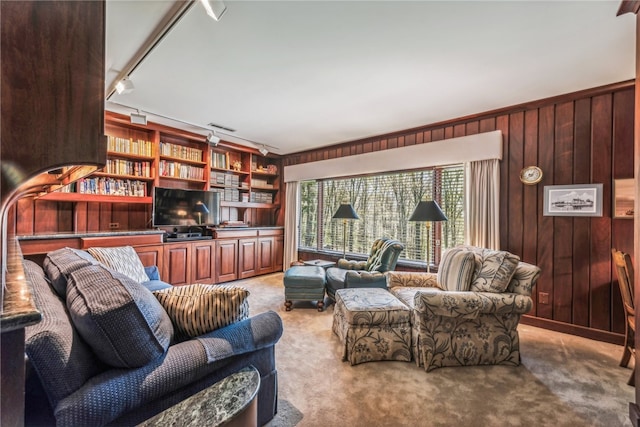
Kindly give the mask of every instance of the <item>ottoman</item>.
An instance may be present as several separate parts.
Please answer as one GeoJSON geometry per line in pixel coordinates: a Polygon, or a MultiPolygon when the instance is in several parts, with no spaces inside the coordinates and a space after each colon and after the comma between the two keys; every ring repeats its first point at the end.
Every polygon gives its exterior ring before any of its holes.
{"type": "Polygon", "coordinates": [[[292,300],[298,300],[317,301],[317,307],[318,311],[323,311],[325,287],[325,271],[323,267],[309,266],[292,266],[284,273],[285,301],[285,310],[289,312],[292,308],[292,300]]]}
{"type": "Polygon", "coordinates": [[[353,365],[365,362],[382,360],[411,361],[411,338],[410,309],[397,298],[385,289],[377,288],[348,288],[337,290],[332,330],[339,337],[342,344],[342,361],[348,361],[353,365]]]}

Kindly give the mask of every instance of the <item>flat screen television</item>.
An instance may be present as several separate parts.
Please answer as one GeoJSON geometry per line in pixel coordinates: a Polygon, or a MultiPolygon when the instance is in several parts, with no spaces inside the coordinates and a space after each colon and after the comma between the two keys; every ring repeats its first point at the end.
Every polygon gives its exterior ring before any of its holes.
{"type": "Polygon", "coordinates": [[[220,224],[220,194],[215,192],[200,190],[194,190],[154,187],[153,197],[152,220],[153,227],[170,226],[174,227],[185,226],[212,226],[220,224]]]}

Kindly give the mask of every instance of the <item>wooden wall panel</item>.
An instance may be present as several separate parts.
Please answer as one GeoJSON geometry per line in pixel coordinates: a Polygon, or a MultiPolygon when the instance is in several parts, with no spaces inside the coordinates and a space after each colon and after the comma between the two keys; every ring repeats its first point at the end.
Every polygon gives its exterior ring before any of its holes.
{"type": "Polygon", "coordinates": [[[520,255],[523,260],[541,266],[542,273],[534,291],[534,308],[530,315],[539,318],[534,321],[557,329],[566,324],[565,331],[621,343],[624,325],[615,275],[612,269],[610,252],[612,245],[633,254],[634,219],[612,219],[612,187],[614,178],[632,177],[633,171],[634,81],[628,81],[502,109],[354,142],[294,154],[284,158],[284,166],[312,162],[335,148],[337,156],[348,156],[364,151],[379,151],[397,146],[418,144],[496,130],[503,133],[503,160],[501,164],[500,212],[501,224],[500,243],[502,247],[520,255]],[[602,218],[582,217],[551,217],[543,215],[544,185],[604,183],[602,218]],[[519,182],[519,171],[526,165],[538,165],[545,172],[542,182],[535,186],[525,186],[519,182]]]}

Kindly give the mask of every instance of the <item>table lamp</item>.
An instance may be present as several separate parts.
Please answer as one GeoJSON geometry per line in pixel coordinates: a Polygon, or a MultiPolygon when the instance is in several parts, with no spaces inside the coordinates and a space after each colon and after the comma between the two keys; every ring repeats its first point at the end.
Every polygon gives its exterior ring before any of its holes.
{"type": "Polygon", "coordinates": [[[331,219],[343,219],[343,258],[347,259],[346,258],[346,224],[348,219],[356,220],[360,219],[351,205],[352,204],[341,204],[336,212],[331,219]]]}
{"type": "Polygon", "coordinates": [[[432,200],[428,201],[420,201],[408,221],[422,222],[426,222],[428,240],[427,241],[427,272],[430,272],[430,247],[431,243],[430,226],[432,221],[446,221],[447,218],[442,211],[439,206],[435,201],[432,200]]]}
{"type": "Polygon", "coordinates": [[[208,208],[207,207],[202,201],[198,201],[195,206],[194,208],[194,212],[197,213],[198,217],[198,225],[202,224],[202,214],[208,214],[209,212],[208,208]]]}

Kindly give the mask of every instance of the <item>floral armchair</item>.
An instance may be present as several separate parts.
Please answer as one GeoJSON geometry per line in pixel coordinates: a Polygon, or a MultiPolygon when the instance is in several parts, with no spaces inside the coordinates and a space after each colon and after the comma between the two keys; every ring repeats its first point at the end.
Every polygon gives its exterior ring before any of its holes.
{"type": "Polygon", "coordinates": [[[387,238],[382,238],[376,240],[373,244],[369,255],[367,261],[358,261],[342,259],[338,260],[336,267],[329,268],[326,272],[326,290],[328,295],[335,300],[335,291],[338,289],[349,288],[366,287],[387,288],[386,279],[383,273],[394,270],[400,254],[405,246],[399,241],[387,238]]]}
{"type": "Polygon", "coordinates": [[[519,339],[517,328],[521,315],[531,310],[533,304],[530,295],[541,271],[539,267],[520,261],[518,257],[507,252],[466,246],[461,246],[445,252],[437,274],[429,273],[387,272],[389,290],[411,308],[412,354],[418,366],[423,366],[427,372],[440,367],[497,364],[517,366],[520,362],[519,339]]]}

